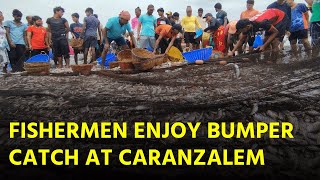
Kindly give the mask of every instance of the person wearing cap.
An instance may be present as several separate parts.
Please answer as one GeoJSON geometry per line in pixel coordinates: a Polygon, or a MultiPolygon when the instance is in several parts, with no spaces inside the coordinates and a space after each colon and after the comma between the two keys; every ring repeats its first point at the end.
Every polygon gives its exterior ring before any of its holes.
{"type": "Polygon", "coordinates": [[[21,19],[23,15],[19,10],[15,9],[14,9],[12,13],[14,20],[8,21],[5,22],[4,25],[6,32],[7,39],[10,46],[10,50],[8,54],[10,62],[12,69],[13,72],[16,72],[23,71],[23,64],[24,60],[25,59],[21,60],[26,50],[27,41],[26,34],[27,25],[21,22],[21,19]]]}
{"type": "Polygon", "coordinates": [[[153,48],[154,47],[155,39],[155,29],[157,25],[157,20],[153,15],[154,10],[154,6],[150,4],[147,9],[147,13],[139,17],[139,22],[137,34],[137,39],[139,42],[139,48],[143,48],[144,49],[149,48],[153,48]]]}
{"type": "Polygon", "coordinates": [[[214,43],[214,50],[221,51],[219,52],[225,53],[225,27],[221,25],[219,21],[215,18],[213,16],[211,13],[207,13],[204,17],[206,20],[208,24],[208,27],[203,31],[209,33],[210,33],[214,43]]]}
{"type": "Polygon", "coordinates": [[[254,0],[247,0],[247,10],[243,11],[240,16],[240,19],[249,19],[257,15],[258,13],[259,15],[259,11],[255,9],[254,8],[254,0]]]}
{"type": "MultiPolygon", "coordinates": [[[[165,54],[168,53],[168,52],[172,46],[179,48],[178,42],[176,40],[177,35],[182,32],[182,26],[178,24],[173,25],[175,26],[167,25],[161,25],[156,28],[156,39],[154,50],[154,55],[159,47],[161,51],[161,54],[165,54]]],[[[181,51],[182,53],[182,49],[178,49],[181,51]]]]}
{"type": "MultiPolygon", "coordinates": [[[[283,11],[276,9],[268,9],[266,10],[260,14],[250,19],[246,19],[240,20],[238,21],[236,26],[237,30],[237,33],[240,33],[239,38],[239,40],[237,44],[231,52],[229,52],[228,56],[233,56],[235,52],[243,43],[248,37],[254,37],[256,32],[261,31],[266,31],[264,41],[266,42],[261,46],[256,49],[260,51],[264,51],[270,46],[268,45],[272,44],[272,48],[276,50],[279,50],[280,39],[283,34],[285,34],[286,24],[284,24],[288,21],[282,21],[285,17],[285,13],[283,11]]],[[[254,42],[248,46],[253,47],[254,42]]]]}
{"type": "Polygon", "coordinates": [[[130,49],[124,37],[122,35],[129,31],[129,35],[133,42],[133,44],[136,48],[136,41],[134,37],[133,30],[132,30],[129,22],[131,18],[131,14],[127,11],[123,11],[121,12],[120,12],[119,16],[110,18],[106,24],[106,25],[103,32],[103,40],[105,44],[102,54],[101,59],[102,57],[102,69],[104,69],[105,62],[106,58],[110,45],[113,41],[119,46],[120,46],[122,50],[126,49],[130,49]]]}
{"type": "Polygon", "coordinates": [[[188,6],[186,10],[187,16],[184,16],[181,22],[181,24],[184,30],[184,36],[187,49],[188,48],[190,48],[190,44],[192,44],[192,49],[199,49],[199,43],[195,38],[197,29],[202,29],[200,24],[195,16],[192,16],[192,10],[191,6],[188,6]]]}
{"type": "Polygon", "coordinates": [[[221,25],[225,26],[229,23],[228,21],[227,14],[223,9],[222,11],[222,7],[221,3],[216,3],[214,7],[217,13],[216,15],[216,19],[218,20],[221,25]]]}
{"type": "Polygon", "coordinates": [[[175,24],[175,20],[171,11],[168,11],[166,14],[168,19],[170,23],[170,25],[174,26],[173,25],[175,24]]]}
{"type": "MultiPolygon", "coordinates": [[[[225,28],[225,40],[226,52],[230,51],[228,50],[233,50],[234,45],[236,44],[238,40],[238,35],[240,34],[236,34],[237,30],[236,28],[237,20],[233,20],[235,21],[231,21],[225,28]]],[[[240,54],[242,52],[242,48],[241,47],[238,50],[240,54]]]]}
{"type": "Polygon", "coordinates": [[[166,12],[167,17],[169,20],[171,16],[172,18],[172,13],[173,12],[170,11],[166,12]]]}
{"type": "MultiPolygon", "coordinates": [[[[95,49],[98,43],[97,36],[99,34],[101,34],[101,29],[100,22],[93,14],[93,9],[91,8],[87,8],[85,11],[86,15],[85,19],[84,17],[82,36],[84,37],[84,64],[87,64],[87,62],[89,51],[90,49],[91,55],[91,63],[96,60],[96,56],[95,49]],[[98,29],[98,34],[97,32],[98,29]]],[[[100,46],[102,43],[103,42],[100,42],[100,46]]]]}
{"type": "Polygon", "coordinates": [[[160,8],[157,10],[159,17],[157,20],[157,26],[165,24],[171,24],[169,20],[169,19],[164,16],[164,9],[162,8],[160,8]]]}

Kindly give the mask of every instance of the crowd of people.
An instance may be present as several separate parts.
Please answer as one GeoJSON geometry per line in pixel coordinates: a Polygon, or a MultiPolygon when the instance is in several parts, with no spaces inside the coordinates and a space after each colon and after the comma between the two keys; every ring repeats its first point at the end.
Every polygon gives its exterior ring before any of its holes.
{"type": "Polygon", "coordinates": [[[84,53],[84,64],[95,62],[96,58],[101,56],[104,65],[106,56],[110,51],[110,47],[115,45],[121,49],[136,48],[142,48],[163,54],[168,52],[172,46],[177,47],[181,52],[193,50],[210,46],[227,56],[234,56],[238,54],[265,51],[271,49],[277,51],[282,49],[285,36],[289,39],[292,51],[296,52],[298,48],[297,43],[303,44],[306,51],[316,51],[320,46],[320,0],[305,0],[305,3],[297,3],[293,0],[278,0],[268,6],[265,10],[261,11],[254,9],[254,0],[247,0],[247,9],[243,11],[237,20],[229,20],[227,13],[223,9],[221,3],[216,3],[214,7],[216,11],[215,15],[209,12],[204,15],[204,10],[199,7],[197,15],[193,15],[193,10],[191,6],[187,6],[186,15],[181,18],[178,12],[167,12],[162,8],[157,8],[158,18],[154,15],[155,7],[150,4],[144,14],[138,6],[135,10],[135,17],[131,19],[131,14],[127,11],[121,11],[119,15],[109,18],[105,26],[101,25],[97,15],[92,8],[87,8],[85,12],[86,16],[81,24],[79,13],[72,13],[72,25],[63,17],[65,10],[61,7],[55,7],[53,11],[54,15],[46,20],[47,27],[44,27],[42,18],[38,16],[26,16],[27,24],[21,22],[23,13],[16,9],[12,11],[13,20],[5,21],[2,12],[0,12],[0,63],[5,73],[9,63],[13,72],[23,71],[23,64],[28,52],[30,57],[42,53],[48,53],[51,48],[57,68],[62,68],[64,63],[67,68],[70,64],[70,47],[73,47],[75,63],[78,64],[78,53],[84,53]],[[263,37],[263,41],[258,47],[253,46],[258,37],[263,37]],[[309,33],[311,37],[311,44],[309,40],[309,33]],[[199,37],[198,32],[203,32],[199,37]],[[91,61],[87,62],[90,56],[91,61]]]}

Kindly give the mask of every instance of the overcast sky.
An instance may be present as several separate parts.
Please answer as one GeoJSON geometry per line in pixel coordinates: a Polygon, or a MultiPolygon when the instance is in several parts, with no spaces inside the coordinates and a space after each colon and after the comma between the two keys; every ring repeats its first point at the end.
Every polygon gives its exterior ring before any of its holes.
{"type": "MultiPolygon", "coordinates": [[[[121,10],[128,10],[134,17],[134,9],[139,6],[142,10],[142,13],[146,13],[146,11],[148,4],[153,4],[156,9],[163,7],[165,11],[179,12],[181,16],[185,15],[185,10],[188,5],[192,6],[194,14],[195,16],[199,7],[203,8],[205,13],[209,12],[214,14],[216,14],[214,8],[215,3],[220,2],[227,13],[230,20],[235,20],[239,18],[241,12],[246,9],[246,0],[0,0],[0,9],[4,14],[6,20],[12,20],[12,10],[16,8],[20,10],[24,15],[23,20],[25,23],[25,15],[37,15],[45,19],[53,15],[53,8],[56,6],[62,6],[66,10],[64,17],[70,22],[72,21],[71,14],[75,12],[80,13],[80,17],[82,20],[85,14],[84,12],[87,7],[91,7],[94,9],[94,13],[99,15],[99,18],[102,24],[105,24],[108,18],[118,15],[121,10]]],[[[263,10],[275,0],[256,0],[255,8],[258,10],[263,10]]],[[[296,0],[296,2],[304,2],[304,0],[296,0]]],[[[158,16],[155,11],[154,15],[158,16]]]]}

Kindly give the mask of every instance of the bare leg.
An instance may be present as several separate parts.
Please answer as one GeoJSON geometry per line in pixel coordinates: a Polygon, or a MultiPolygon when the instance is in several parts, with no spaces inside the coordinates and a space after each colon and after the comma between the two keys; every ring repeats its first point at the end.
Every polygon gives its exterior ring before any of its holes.
{"type": "Polygon", "coordinates": [[[249,53],[252,53],[254,49],[253,50],[253,46],[249,46],[249,53]]]}
{"type": "Polygon", "coordinates": [[[87,60],[89,51],[89,48],[85,48],[84,53],[84,64],[87,64],[87,60]]]}
{"type": "Polygon", "coordinates": [[[65,58],[66,68],[69,68],[70,66],[70,59],[69,58],[65,58]]]}
{"type": "Polygon", "coordinates": [[[312,49],[311,45],[307,38],[303,39],[302,38],[302,42],[306,51],[308,51],[312,49]]]}
{"type": "Polygon", "coordinates": [[[277,61],[280,59],[280,45],[281,43],[278,38],[277,38],[273,40],[271,44],[272,48],[271,46],[272,50],[271,55],[271,59],[277,61]]]}
{"type": "Polygon", "coordinates": [[[8,64],[6,63],[3,68],[3,73],[7,73],[7,68],[8,64]]]}
{"type": "Polygon", "coordinates": [[[93,48],[91,49],[92,57],[90,63],[94,63],[92,62],[96,61],[96,53],[95,48],[93,48]]]}
{"type": "Polygon", "coordinates": [[[58,65],[58,61],[57,57],[52,58],[54,59],[54,62],[56,66],[58,65]]]}
{"type": "Polygon", "coordinates": [[[62,57],[57,57],[58,61],[58,68],[62,68],[63,66],[63,64],[62,57]]]}
{"type": "Polygon", "coordinates": [[[297,42],[297,40],[292,40],[290,43],[292,51],[295,53],[298,51],[297,42]]]}
{"type": "Polygon", "coordinates": [[[74,56],[75,64],[78,65],[78,51],[75,51],[74,56]]]}

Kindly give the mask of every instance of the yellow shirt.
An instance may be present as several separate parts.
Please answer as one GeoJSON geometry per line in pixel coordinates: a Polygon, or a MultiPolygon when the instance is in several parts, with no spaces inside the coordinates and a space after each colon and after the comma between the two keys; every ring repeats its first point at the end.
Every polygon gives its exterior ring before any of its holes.
{"type": "Polygon", "coordinates": [[[201,26],[198,21],[197,19],[198,18],[194,16],[188,17],[190,16],[187,16],[183,17],[183,18],[181,22],[182,27],[183,27],[185,32],[196,32],[196,28],[199,28],[200,30],[201,26]]]}

